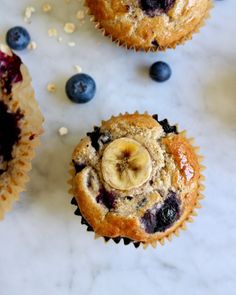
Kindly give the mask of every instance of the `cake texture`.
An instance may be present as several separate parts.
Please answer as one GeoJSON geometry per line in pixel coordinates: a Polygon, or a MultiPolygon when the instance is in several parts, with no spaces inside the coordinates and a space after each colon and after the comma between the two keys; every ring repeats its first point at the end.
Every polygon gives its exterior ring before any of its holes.
{"type": "Polygon", "coordinates": [[[26,68],[19,57],[12,52],[6,45],[0,45],[0,219],[3,219],[6,212],[10,210],[14,201],[18,199],[19,193],[23,191],[28,180],[27,174],[31,167],[31,161],[34,155],[35,148],[39,143],[39,136],[43,131],[42,127],[43,119],[34,95],[29,74],[26,68]]]}
{"type": "Polygon", "coordinates": [[[84,0],[88,8],[88,12],[92,17],[92,21],[96,22],[96,27],[102,30],[104,35],[109,36],[120,45],[137,50],[153,51],[164,50],[168,48],[174,48],[178,45],[191,38],[194,32],[198,32],[199,28],[204,24],[204,20],[208,17],[212,4],[211,0],[193,0],[191,1],[185,0],[110,0],[84,0]]]}
{"type": "Polygon", "coordinates": [[[74,196],[72,203],[78,207],[75,213],[82,216],[82,222],[88,226],[88,230],[94,231],[97,236],[118,241],[122,238],[126,244],[133,242],[137,247],[141,242],[144,246],[150,244],[154,246],[159,242],[163,243],[166,238],[171,239],[173,234],[178,235],[179,229],[184,229],[187,221],[192,221],[192,216],[196,214],[195,209],[200,207],[199,201],[202,197],[201,192],[204,188],[201,184],[203,177],[201,173],[203,167],[200,163],[202,159],[197,153],[197,148],[193,147],[192,141],[187,138],[185,132],[178,132],[177,126],[171,126],[167,120],[158,120],[158,115],[152,115],[135,113],[121,115],[102,122],[101,127],[96,127],[83,138],[74,150],[72,158],[72,176],[70,193],[74,196]]]}

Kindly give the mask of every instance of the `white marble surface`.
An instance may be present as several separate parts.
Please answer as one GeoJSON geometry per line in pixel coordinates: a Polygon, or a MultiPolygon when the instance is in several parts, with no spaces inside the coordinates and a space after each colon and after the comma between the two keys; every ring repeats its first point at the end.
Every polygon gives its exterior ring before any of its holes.
{"type": "Polygon", "coordinates": [[[235,16],[236,4],[235,0],[216,1],[211,19],[207,21],[207,26],[190,42],[174,51],[170,50],[165,53],[155,54],[136,53],[118,48],[93,28],[88,19],[73,35],[64,39],[78,42],[75,48],[71,48],[47,37],[47,28],[56,27],[61,33],[64,22],[73,20],[79,1],[71,0],[71,4],[66,6],[63,0],[54,1],[57,7],[50,16],[40,13],[41,0],[1,0],[0,19],[0,35],[3,40],[6,29],[15,25],[24,25],[22,12],[26,5],[33,5],[38,9],[27,27],[38,46],[34,52],[22,52],[21,56],[31,71],[38,99],[46,118],[45,133],[42,139],[42,145],[38,150],[27,191],[0,225],[0,295],[14,295],[77,294],[81,295],[132,294],[138,295],[151,294],[231,295],[236,294],[236,228],[235,223],[236,197],[235,188],[236,152],[236,27],[235,16]],[[74,216],[66,184],[68,165],[73,148],[83,134],[95,124],[114,113],[133,110],[147,111],[160,114],[162,118],[167,117],[173,122],[179,122],[181,128],[187,128],[190,136],[195,136],[202,149],[208,169],[205,173],[206,177],[206,198],[195,222],[189,226],[189,230],[163,247],[145,250],[110,243],[105,246],[101,239],[94,241],[93,234],[87,232],[80,224],[79,218],[74,216]],[[76,72],[72,67],[77,64],[96,79],[98,90],[95,100],[86,105],[76,105],[68,101],[64,93],[65,80],[76,72]],[[173,72],[171,80],[163,84],[157,84],[148,78],[147,69],[151,63],[160,59],[170,62],[173,72]],[[57,94],[49,94],[46,89],[47,82],[55,82],[58,86],[57,94]],[[57,131],[60,126],[67,126],[71,132],[65,137],[58,136],[57,131]]]}

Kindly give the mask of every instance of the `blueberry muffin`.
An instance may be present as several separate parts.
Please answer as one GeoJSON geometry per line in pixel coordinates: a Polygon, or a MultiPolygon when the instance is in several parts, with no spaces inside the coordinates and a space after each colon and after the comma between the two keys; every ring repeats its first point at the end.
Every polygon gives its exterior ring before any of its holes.
{"type": "Polygon", "coordinates": [[[78,207],[75,213],[82,216],[82,222],[88,226],[88,230],[94,231],[97,236],[101,236],[108,240],[112,238],[116,243],[123,239],[125,244],[132,243],[137,247],[141,243],[145,245],[151,244],[155,246],[157,242],[163,243],[165,238],[171,239],[173,233],[177,235],[180,228],[185,228],[186,221],[190,221],[195,213],[194,209],[200,207],[199,201],[203,187],[200,183],[203,178],[201,172],[200,158],[190,140],[186,138],[185,132],[178,132],[177,126],[170,126],[167,120],[159,121],[157,115],[152,116],[145,114],[122,114],[107,121],[103,121],[100,127],[96,127],[83,138],[75,149],[72,158],[72,187],[71,192],[74,197],[71,202],[78,207]]]}
{"type": "Polygon", "coordinates": [[[24,186],[28,179],[27,173],[31,167],[30,162],[34,155],[34,150],[39,141],[39,136],[42,132],[42,128],[43,118],[34,97],[34,92],[31,85],[31,80],[27,70],[19,57],[12,52],[9,48],[4,45],[0,45],[0,219],[3,219],[5,213],[11,208],[13,201],[17,199],[20,192],[24,190],[24,186]]]}
{"type": "Polygon", "coordinates": [[[121,45],[138,50],[152,51],[163,50],[167,48],[174,48],[188,39],[191,39],[193,33],[197,32],[199,28],[203,25],[204,21],[208,16],[211,5],[211,0],[144,0],[86,0],[85,2],[93,21],[96,23],[96,27],[103,30],[104,34],[112,37],[113,41],[117,41],[121,45]]]}

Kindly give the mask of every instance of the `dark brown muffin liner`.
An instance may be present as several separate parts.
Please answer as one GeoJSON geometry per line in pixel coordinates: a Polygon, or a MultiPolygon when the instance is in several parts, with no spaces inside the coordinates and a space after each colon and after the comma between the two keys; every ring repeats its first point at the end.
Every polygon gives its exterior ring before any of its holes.
{"type": "Polygon", "coordinates": [[[186,35],[172,43],[167,46],[159,46],[161,45],[155,46],[145,47],[145,48],[141,46],[132,46],[108,33],[98,20],[96,18],[93,14],[88,6],[87,7],[86,1],[84,1],[84,5],[86,9],[87,13],[90,17],[90,21],[94,24],[95,28],[101,31],[102,35],[110,38],[114,44],[115,43],[118,47],[123,47],[128,50],[133,50],[137,52],[139,51],[152,52],[165,51],[168,49],[174,49],[179,45],[184,45],[186,41],[191,40],[193,35],[194,34],[199,33],[200,29],[205,25],[205,21],[210,17],[210,10],[213,6],[213,4],[211,0],[210,0],[205,14],[203,17],[193,30],[186,35]]]}
{"type": "MultiPolygon", "coordinates": [[[[111,240],[117,244],[123,241],[124,245],[128,245],[133,244],[136,249],[141,245],[145,249],[150,245],[154,248],[156,248],[158,244],[164,245],[167,239],[170,243],[175,235],[178,238],[181,230],[186,231],[187,229],[187,223],[194,223],[194,217],[198,215],[196,210],[202,208],[200,202],[205,196],[201,193],[205,190],[205,186],[201,183],[206,179],[202,172],[207,168],[202,164],[204,157],[199,154],[200,147],[194,145],[195,139],[193,138],[187,138],[186,135],[187,132],[185,130],[181,132],[178,131],[178,124],[170,125],[168,119],[160,120],[158,119],[158,115],[153,115],[153,118],[159,122],[162,126],[164,130],[164,128],[175,130],[171,132],[175,132],[182,135],[183,135],[193,147],[197,156],[200,167],[200,176],[198,182],[198,194],[195,203],[190,212],[187,216],[177,228],[172,232],[168,234],[162,238],[157,240],[153,242],[134,241],[128,238],[124,237],[119,237],[113,238],[109,237],[101,236],[95,233],[93,229],[85,219],[82,214],[75,198],[72,186],[75,173],[74,165],[71,161],[70,166],[73,168],[69,170],[70,178],[68,183],[71,187],[68,192],[73,197],[71,201],[72,206],[73,205],[78,207],[74,212],[74,214],[81,217],[81,224],[86,226],[88,232],[94,232],[94,239],[103,238],[105,243],[109,242],[111,240]]],[[[137,111],[134,113],[139,114],[139,112],[137,111]]],[[[113,115],[110,119],[115,118],[113,115]]],[[[124,115],[124,114],[119,114],[119,116],[124,115]]],[[[149,114],[146,111],[145,114],[149,114]]],[[[126,114],[130,114],[126,112],[126,114]]]]}

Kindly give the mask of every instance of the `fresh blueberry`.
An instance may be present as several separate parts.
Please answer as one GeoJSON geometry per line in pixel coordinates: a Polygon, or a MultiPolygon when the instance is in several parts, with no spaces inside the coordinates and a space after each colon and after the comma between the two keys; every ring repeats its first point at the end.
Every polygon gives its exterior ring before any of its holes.
{"type": "Polygon", "coordinates": [[[76,74],[69,79],[66,84],[66,93],[70,100],[76,103],[86,103],[90,101],[94,97],[96,90],[96,86],[95,82],[92,77],[86,74],[76,74]]]}
{"type": "Polygon", "coordinates": [[[158,61],[151,66],[150,71],[150,77],[154,80],[158,82],[163,82],[167,80],[171,77],[171,70],[170,66],[166,63],[164,62],[158,61]]]}
{"type": "Polygon", "coordinates": [[[29,34],[27,30],[24,28],[19,26],[15,26],[17,27],[14,27],[9,30],[8,31],[6,37],[6,41],[9,47],[14,50],[22,50],[26,48],[29,44],[31,39],[29,34]]]}

